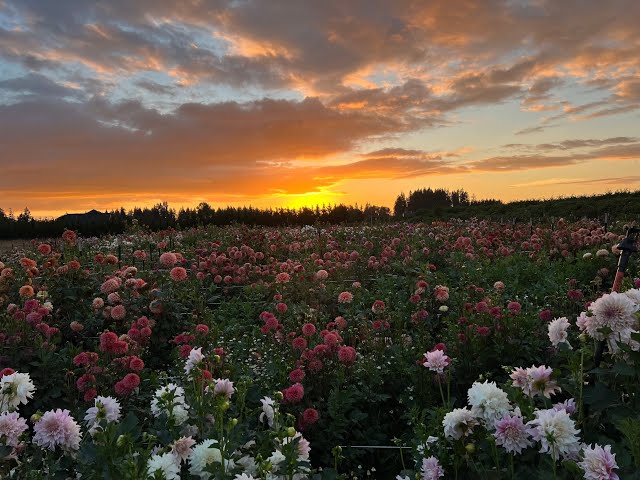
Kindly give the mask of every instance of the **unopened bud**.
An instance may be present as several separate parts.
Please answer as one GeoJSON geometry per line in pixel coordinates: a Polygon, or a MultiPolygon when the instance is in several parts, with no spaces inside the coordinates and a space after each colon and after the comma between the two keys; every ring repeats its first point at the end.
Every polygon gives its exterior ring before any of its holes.
{"type": "Polygon", "coordinates": [[[465,450],[470,454],[471,454],[475,453],[476,449],[476,447],[474,443],[470,443],[465,446],[465,450]]]}

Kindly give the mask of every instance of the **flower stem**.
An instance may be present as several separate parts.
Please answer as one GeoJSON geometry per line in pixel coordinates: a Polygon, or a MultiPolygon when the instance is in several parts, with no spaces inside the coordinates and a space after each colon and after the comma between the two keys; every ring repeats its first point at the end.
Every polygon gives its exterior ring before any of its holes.
{"type": "Polygon", "coordinates": [[[449,407],[445,401],[444,395],[442,387],[440,375],[438,373],[438,384],[441,397],[443,404],[444,407],[447,408],[449,407]]]}
{"type": "Polygon", "coordinates": [[[512,452],[509,456],[510,470],[510,476],[511,480],[513,480],[515,479],[514,470],[514,461],[513,454],[512,452]]]}

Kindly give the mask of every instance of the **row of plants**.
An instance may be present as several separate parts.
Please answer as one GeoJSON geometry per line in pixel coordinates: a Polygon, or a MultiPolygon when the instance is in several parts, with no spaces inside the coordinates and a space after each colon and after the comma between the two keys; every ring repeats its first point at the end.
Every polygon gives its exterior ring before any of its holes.
{"type": "Polygon", "coordinates": [[[594,223],[558,221],[553,229],[458,220],[428,224],[317,228],[203,228],[180,232],[135,232],[115,237],[81,238],[69,230],[57,242],[33,242],[32,248],[0,259],[0,334],[2,474],[15,478],[169,478],[510,478],[523,474],[533,478],[591,478],[634,478],[638,455],[636,392],[637,261],[631,262],[623,294],[611,294],[619,236],[594,223]],[[606,475],[589,473],[595,463],[608,465],[606,475]]]}

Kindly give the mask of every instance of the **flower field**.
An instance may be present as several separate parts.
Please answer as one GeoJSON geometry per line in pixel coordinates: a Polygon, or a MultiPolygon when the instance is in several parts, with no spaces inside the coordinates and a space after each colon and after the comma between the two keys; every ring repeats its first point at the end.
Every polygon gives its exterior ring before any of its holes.
{"type": "Polygon", "coordinates": [[[150,233],[137,231],[115,237],[81,238],[71,231],[50,242],[34,241],[28,249],[0,255],[0,478],[33,479],[334,479],[338,478],[407,479],[640,479],[640,358],[638,258],[632,258],[620,293],[611,293],[622,229],[606,233],[598,223],[584,221],[543,227],[472,220],[424,224],[314,228],[253,228],[239,226],[150,233]]]}

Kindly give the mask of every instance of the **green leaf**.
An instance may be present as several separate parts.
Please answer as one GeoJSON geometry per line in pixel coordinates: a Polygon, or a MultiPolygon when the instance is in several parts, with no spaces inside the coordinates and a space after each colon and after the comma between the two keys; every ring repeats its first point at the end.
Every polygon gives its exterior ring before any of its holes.
{"type": "Polygon", "coordinates": [[[636,371],[634,367],[628,364],[624,363],[616,363],[612,368],[612,370],[615,374],[623,376],[634,376],[636,375],[636,371]]]}
{"type": "Polygon", "coordinates": [[[593,387],[588,387],[584,389],[584,403],[598,410],[603,410],[614,404],[618,400],[617,395],[615,392],[609,389],[601,382],[597,382],[593,387]]]}

